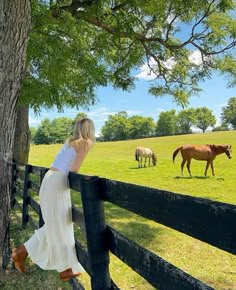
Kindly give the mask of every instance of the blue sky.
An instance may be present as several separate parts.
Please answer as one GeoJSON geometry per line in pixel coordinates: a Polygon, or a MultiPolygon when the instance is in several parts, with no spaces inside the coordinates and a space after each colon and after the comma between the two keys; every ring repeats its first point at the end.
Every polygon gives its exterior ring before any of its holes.
{"type": "MultiPolygon", "coordinates": [[[[137,115],[154,118],[155,123],[158,119],[160,112],[174,109],[178,111],[182,110],[182,107],[176,105],[172,98],[168,96],[161,98],[157,98],[148,93],[148,89],[151,84],[143,74],[141,69],[135,89],[130,92],[125,92],[121,90],[115,90],[111,87],[101,88],[97,89],[97,97],[99,101],[96,105],[90,107],[88,111],[82,108],[80,112],[85,112],[89,118],[94,120],[96,128],[96,134],[99,135],[101,129],[109,115],[117,113],[121,111],[127,111],[128,116],[137,115]]],[[[235,88],[227,88],[227,80],[222,76],[214,75],[212,79],[207,80],[199,85],[202,89],[198,96],[194,96],[190,98],[190,105],[187,107],[199,107],[206,106],[212,110],[217,119],[217,123],[220,123],[220,116],[223,106],[226,106],[229,98],[236,96],[236,92],[235,88]]],[[[65,116],[73,119],[79,111],[73,108],[66,108],[63,113],[58,113],[57,110],[43,110],[39,116],[35,116],[33,112],[30,110],[29,121],[29,125],[36,128],[44,118],[52,119],[65,116]]]]}

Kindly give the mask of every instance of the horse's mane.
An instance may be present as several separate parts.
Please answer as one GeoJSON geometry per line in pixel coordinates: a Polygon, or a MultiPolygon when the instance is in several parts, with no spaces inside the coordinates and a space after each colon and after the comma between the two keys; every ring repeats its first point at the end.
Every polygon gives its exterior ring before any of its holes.
{"type": "Polygon", "coordinates": [[[216,151],[218,147],[219,148],[222,148],[227,149],[229,146],[231,149],[231,145],[224,145],[226,144],[222,145],[210,144],[206,144],[206,146],[209,146],[212,150],[216,151]]]}

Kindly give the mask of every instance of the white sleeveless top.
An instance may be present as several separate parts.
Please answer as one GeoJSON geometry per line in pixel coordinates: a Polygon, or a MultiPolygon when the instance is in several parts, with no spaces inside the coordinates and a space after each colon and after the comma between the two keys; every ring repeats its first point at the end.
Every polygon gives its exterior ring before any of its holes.
{"type": "Polygon", "coordinates": [[[65,173],[66,174],[68,174],[71,169],[73,165],[73,163],[77,154],[77,153],[73,147],[68,145],[69,144],[64,144],[63,146],[55,158],[54,162],[50,165],[53,167],[65,173]]]}

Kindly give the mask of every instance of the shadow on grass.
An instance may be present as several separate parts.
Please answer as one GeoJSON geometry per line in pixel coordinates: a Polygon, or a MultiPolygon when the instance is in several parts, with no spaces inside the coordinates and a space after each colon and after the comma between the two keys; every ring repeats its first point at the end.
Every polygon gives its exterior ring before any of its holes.
{"type": "Polygon", "coordinates": [[[217,180],[222,181],[226,180],[224,178],[220,177],[218,178],[215,179],[217,180]]]}
{"type": "Polygon", "coordinates": [[[141,169],[139,170],[144,169],[145,169],[153,167],[156,167],[152,165],[151,166],[139,167],[129,167],[129,169],[141,169]]]}
{"type": "Polygon", "coordinates": [[[155,228],[155,229],[146,223],[145,222],[135,221],[111,221],[107,223],[117,231],[128,238],[129,239],[134,241],[142,246],[142,247],[147,248],[152,240],[157,240],[157,236],[160,236],[163,229],[159,229],[155,228]]]}
{"type": "Polygon", "coordinates": [[[161,238],[161,233],[163,229],[156,226],[152,227],[149,223],[148,225],[146,219],[131,212],[109,203],[105,203],[105,207],[106,223],[113,228],[128,238],[140,244],[144,247],[148,247],[149,243],[153,240],[157,240],[157,236],[161,238]]]}
{"type": "Polygon", "coordinates": [[[174,177],[174,179],[208,179],[211,177],[207,176],[178,176],[174,177]]]}

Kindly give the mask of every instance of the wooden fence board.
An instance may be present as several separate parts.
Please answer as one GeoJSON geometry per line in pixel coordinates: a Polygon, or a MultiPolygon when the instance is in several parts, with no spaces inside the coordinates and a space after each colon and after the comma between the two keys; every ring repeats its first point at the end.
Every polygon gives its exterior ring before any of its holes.
{"type": "Polygon", "coordinates": [[[31,207],[35,210],[33,211],[37,212],[37,214],[40,214],[40,206],[32,197],[28,196],[28,204],[32,206],[31,207]]]}
{"type": "Polygon", "coordinates": [[[29,184],[29,188],[31,188],[35,193],[39,194],[40,185],[33,181],[30,181],[29,184]]]}
{"type": "Polygon", "coordinates": [[[46,170],[46,172],[49,168],[42,167],[36,166],[32,166],[31,173],[36,174],[40,176],[42,170],[46,170]]]}
{"type": "Polygon", "coordinates": [[[164,290],[168,289],[175,290],[187,290],[191,289],[198,290],[207,290],[214,289],[209,286],[189,275],[166,261],[160,257],[140,246],[138,244],[122,235],[110,227],[107,227],[106,236],[106,241],[107,241],[109,250],[134,270],[145,278],[150,283],[155,287],[158,287],[159,290],[164,290]]]}
{"type": "Polygon", "coordinates": [[[75,207],[76,206],[72,205],[72,218],[73,222],[77,223],[80,226],[81,230],[85,231],[85,224],[83,210],[75,207]]]}
{"type": "Polygon", "coordinates": [[[102,179],[102,193],[103,199],[142,216],[187,234],[202,241],[206,242],[223,250],[236,254],[236,206],[224,203],[211,201],[206,199],[193,197],[170,192],[122,182],[102,179]]]}
{"type": "Polygon", "coordinates": [[[70,188],[79,192],[81,191],[81,185],[80,187],[81,180],[83,180],[90,179],[91,177],[91,176],[79,174],[70,172],[69,177],[69,182],[70,188]]]}
{"type": "Polygon", "coordinates": [[[91,267],[90,262],[89,264],[88,254],[86,250],[82,247],[81,243],[77,240],[75,240],[75,244],[76,248],[77,257],[83,267],[90,276],[92,274],[91,267]]]}
{"type": "Polygon", "coordinates": [[[76,278],[71,278],[69,281],[70,285],[71,285],[73,290],[85,290],[85,289],[79,282],[76,278]]]}

